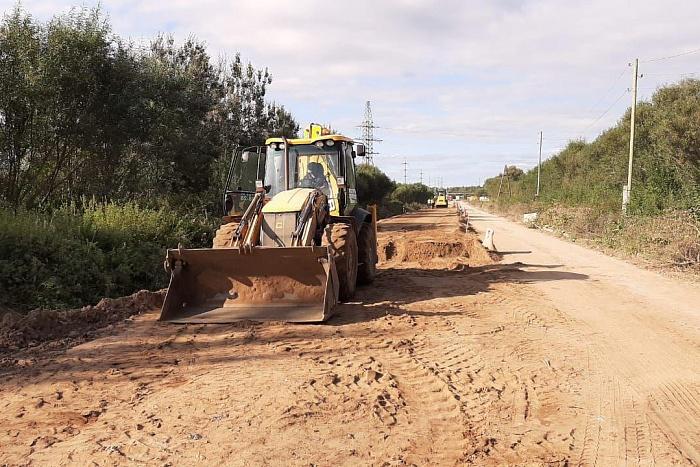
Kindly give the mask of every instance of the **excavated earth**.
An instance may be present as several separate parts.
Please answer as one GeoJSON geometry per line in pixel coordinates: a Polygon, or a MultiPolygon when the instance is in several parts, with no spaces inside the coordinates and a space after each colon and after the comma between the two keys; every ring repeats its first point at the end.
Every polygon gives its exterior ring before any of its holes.
{"type": "MultiPolygon", "coordinates": [[[[0,334],[0,465],[562,465],[697,465],[700,439],[700,338],[697,313],[680,316],[680,309],[650,309],[650,301],[625,295],[616,284],[617,270],[573,258],[574,267],[564,267],[571,249],[559,240],[543,243],[544,254],[526,250],[528,235],[543,235],[523,229],[508,233],[495,221],[497,246],[507,246],[498,256],[484,251],[475,232],[459,228],[456,213],[451,209],[419,212],[382,221],[379,228],[380,271],[374,286],[358,289],[356,302],[340,305],[334,318],[322,325],[241,322],[229,325],[175,325],[156,322],[161,295],[147,292],[70,312],[36,312],[33,317],[5,316],[0,334]],[[509,249],[516,240],[526,248],[509,249]],[[604,299],[610,308],[592,303],[604,299]],[[551,242],[562,243],[556,252],[551,242]]],[[[683,298],[699,303],[690,287],[683,298]]]]}

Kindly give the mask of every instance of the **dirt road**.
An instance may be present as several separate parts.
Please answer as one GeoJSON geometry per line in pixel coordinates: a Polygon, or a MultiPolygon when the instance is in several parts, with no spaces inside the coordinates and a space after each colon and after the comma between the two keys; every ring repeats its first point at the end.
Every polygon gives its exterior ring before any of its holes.
{"type": "Polygon", "coordinates": [[[700,291],[593,252],[473,210],[472,220],[477,229],[494,228],[501,257],[489,257],[471,234],[460,231],[453,209],[427,211],[383,221],[380,226],[381,270],[374,288],[359,290],[356,303],[343,305],[328,324],[240,323],[233,325],[167,325],[156,322],[157,311],[143,314],[102,332],[102,337],[66,350],[16,352],[13,364],[0,369],[0,464],[75,465],[145,464],[162,465],[403,465],[689,465],[700,463],[700,291]]]}

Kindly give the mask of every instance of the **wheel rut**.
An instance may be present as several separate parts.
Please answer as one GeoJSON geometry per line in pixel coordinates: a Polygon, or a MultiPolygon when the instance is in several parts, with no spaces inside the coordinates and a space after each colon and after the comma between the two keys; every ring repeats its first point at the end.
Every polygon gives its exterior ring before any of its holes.
{"type": "Polygon", "coordinates": [[[373,349],[396,380],[406,402],[407,415],[420,432],[405,460],[422,464],[426,462],[436,463],[440,465],[457,465],[466,461],[470,446],[469,429],[460,395],[438,370],[413,354],[413,341],[406,339],[399,342],[385,341],[373,349]]]}

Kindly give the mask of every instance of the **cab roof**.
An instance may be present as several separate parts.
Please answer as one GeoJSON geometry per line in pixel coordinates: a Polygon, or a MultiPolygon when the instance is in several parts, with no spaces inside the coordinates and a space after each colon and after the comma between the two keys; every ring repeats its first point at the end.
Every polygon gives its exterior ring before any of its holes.
{"type": "MultiPolygon", "coordinates": [[[[297,145],[312,144],[318,141],[322,141],[329,140],[346,142],[350,143],[354,143],[354,140],[345,136],[337,134],[331,134],[329,135],[324,135],[318,136],[311,138],[305,138],[287,139],[286,142],[291,145],[297,145]]],[[[284,138],[279,137],[266,138],[265,145],[269,145],[271,143],[280,143],[284,142],[284,138]]]]}

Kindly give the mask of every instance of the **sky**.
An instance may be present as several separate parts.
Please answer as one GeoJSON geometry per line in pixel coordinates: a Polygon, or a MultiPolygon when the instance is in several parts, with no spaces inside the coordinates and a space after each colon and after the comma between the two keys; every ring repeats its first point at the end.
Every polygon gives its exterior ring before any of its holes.
{"type": "MultiPolygon", "coordinates": [[[[159,33],[171,33],[179,43],[192,35],[205,42],[214,60],[240,52],[243,59],[270,70],[273,76],[268,98],[284,105],[304,127],[310,122],[328,123],[348,136],[360,138],[366,101],[371,101],[375,130],[375,164],[397,181],[415,182],[456,186],[480,184],[486,178],[498,174],[506,163],[528,169],[537,165],[540,130],[543,134],[543,159],[557,153],[572,139],[591,139],[618,121],[631,103],[632,60],[640,59],[639,100],[648,99],[658,86],[688,77],[700,77],[700,0],[584,0],[460,0],[429,1],[417,0],[290,1],[252,0],[171,0],[102,0],[99,4],[109,17],[115,34],[143,43],[159,33]]],[[[23,0],[22,7],[41,21],[74,7],[93,7],[99,2],[60,0],[23,0]]],[[[0,0],[0,11],[9,11],[17,3],[13,0],[0,0]]]]}

